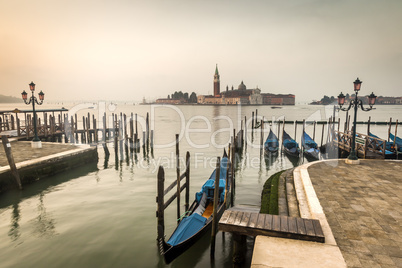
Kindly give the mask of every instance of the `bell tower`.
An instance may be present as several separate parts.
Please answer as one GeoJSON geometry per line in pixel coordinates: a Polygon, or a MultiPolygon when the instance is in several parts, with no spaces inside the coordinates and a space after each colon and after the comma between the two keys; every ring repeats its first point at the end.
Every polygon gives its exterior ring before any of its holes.
{"type": "Polygon", "coordinates": [[[216,63],[216,68],[214,78],[214,97],[219,97],[220,93],[220,78],[217,66],[217,65],[216,63]]]}

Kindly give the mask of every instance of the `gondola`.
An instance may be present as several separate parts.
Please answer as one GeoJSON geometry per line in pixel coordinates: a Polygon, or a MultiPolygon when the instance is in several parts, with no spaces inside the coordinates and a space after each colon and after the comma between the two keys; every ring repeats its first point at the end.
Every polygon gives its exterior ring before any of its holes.
{"type": "Polygon", "coordinates": [[[282,143],[284,148],[285,153],[289,156],[298,158],[300,154],[300,149],[298,143],[287,134],[286,131],[283,131],[283,139],[282,143]]]}
{"type": "MultiPolygon", "coordinates": [[[[166,242],[164,238],[160,238],[158,242],[160,247],[161,253],[164,257],[165,263],[168,264],[183,253],[196,242],[212,227],[213,217],[213,203],[216,172],[216,168],[202,187],[200,192],[196,193],[194,201],[185,215],[181,217],[180,222],[170,237],[166,242]]],[[[230,190],[230,182],[227,181],[227,176],[228,158],[225,151],[220,163],[219,200],[217,211],[218,221],[226,208],[227,199],[227,195],[230,190]]]]}
{"type": "Polygon", "coordinates": [[[264,145],[264,151],[266,155],[275,154],[277,154],[278,153],[279,145],[278,139],[276,135],[274,134],[272,130],[270,130],[270,132],[264,145]]]}
{"type": "Polygon", "coordinates": [[[306,158],[313,160],[318,160],[319,158],[319,152],[317,143],[304,131],[303,132],[301,140],[301,141],[303,149],[303,154],[304,154],[306,158]]]}
{"type": "Polygon", "coordinates": [[[398,151],[396,152],[402,153],[402,138],[400,138],[396,136],[391,133],[389,133],[389,136],[392,141],[393,141],[392,144],[395,142],[395,149],[398,151]]]}
{"type": "MultiPolygon", "coordinates": [[[[385,158],[387,159],[391,158],[395,158],[396,156],[396,152],[393,148],[393,142],[387,142],[386,140],[385,145],[385,158]]],[[[375,138],[380,140],[382,139],[375,135],[370,132],[369,133],[369,137],[375,138]]],[[[383,146],[383,142],[382,141],[378,141],[378,146],[382,147],[383,146]]]]}

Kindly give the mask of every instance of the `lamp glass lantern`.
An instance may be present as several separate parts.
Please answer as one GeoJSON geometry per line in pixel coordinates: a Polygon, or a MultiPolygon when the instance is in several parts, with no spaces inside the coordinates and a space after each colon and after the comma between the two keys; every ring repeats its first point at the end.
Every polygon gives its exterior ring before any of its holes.
{"type": "Polygon", "coordinates": [[[345,95],[341,92],[339,96],[338,97],[338,103],[341,108],[344,104],[345,102],[345,95]]]}
{"type": "Polygon", "coordinates": [[[29,85],[31,91],[34,92],[35,90],[35,83],[34,85],[33,80],[29,85]]]}
{"type": "Polygon", "coordinates": [[[377,97],[373,92],[369,95],[368,100],[370,107],[371,107],[375,104],[376,98],[377,97]]]}
{"type": "Polygon", "coordinates": [[[27,93],[25,90],[21,93],[22,96],[22,98],[25,102],[27,99],[27,93]]]}
{"type": "Polygon", "coordinates": [[[41,90],[40,93],[38,94],[39,96],[39,98],[42,102],[44,99],[44,95],[45,95],[41,90]]]}
{"type": "Polygon", "coordinates": [[[358,80],[360,79],[358,78],[353,82],[354,84],[354,91],[357,92],[360,90],[362,81],[358,80]]]}

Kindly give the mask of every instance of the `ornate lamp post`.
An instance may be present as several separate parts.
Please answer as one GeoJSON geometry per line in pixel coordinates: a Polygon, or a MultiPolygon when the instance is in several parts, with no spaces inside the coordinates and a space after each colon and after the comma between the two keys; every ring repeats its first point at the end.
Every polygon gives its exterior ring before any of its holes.
{"type": "Polygon", "coordinates": [[[38,138],[37,129],[37,118],[35,108],[35,103],[39,105],[42,105],[44,98],[44,94],[41,90],[39,94],[38,92],[40,102],[39,100],[39,103],[37,99],[34,95],[35,87],[35,85],[32,81],[29,85],[29,87],[32,93],[32,95],[29,99],[29,101],[27,101],[27,92],[25,92],[25,90],[20,94],[22,94],[22,98],[27,105],[31,104],[32,102],[33,114],[34,136],[34,137],[32,141],[32,148],[40,148],[42,147],[40,139],[38,138]]]}
{"type": "Polygon", "coordinates": [[[361,87],[361,85],[362,81],[360,81],[358,77],[354,82],[354,84],[355,98],[351,100],[348,108],[342,108],[345,102],[345,95],[342,94],[342,91],[338,97],[338,103],[340,107],[340,110],[345,111],[347,111],[351,109],[351,107],[354,107],[354,120],[352,132],[352,139],[351,150],[349,155],[346,161],[346,163],[353,164],[359,164],[359,162],[355,148],[356,128],[356,124],[358,107],[360,106],[360,108],[364,111],[368,111],[372,110],[376,100],[377,95],[376,97],[373,92],[369,96],[369,104],[370,108],[364,108],[363,105],[362,101],[358,98],[358,93],[361,87]]]}

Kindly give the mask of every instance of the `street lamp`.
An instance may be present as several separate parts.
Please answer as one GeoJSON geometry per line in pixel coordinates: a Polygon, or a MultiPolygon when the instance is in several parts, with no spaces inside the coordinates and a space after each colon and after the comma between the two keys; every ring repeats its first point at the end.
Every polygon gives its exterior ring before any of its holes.
{"type": "Polygon", "coordinates": [[[358,98],[358,93],[361,87],[361,85],[362,81],[360,81],[358,77],[354,82],[354,84],[355,98],[351,100],[348,108],[342,108],[345,102],[345,95],[342,94],[342,91],[338,97],[338,103],[340,107],[340,110],[345,111],[346,111],[350,110],[353,105],[354,109],[354,120],[352,134],[352,139],[351,150],[349,155],[346,161],[346,163],[353,164],[357,164],[359,163],[357,155],[355,148],[356,128],[357,112],[359,106],[364,111],[368,111],[372,110],[377,96],[375,96],[373,92],[368,96],[369,100],[368,100],[370,108],[364,108],[363,106],[363,102],[359,99],[358,98]]]}
{"type": "Polygon", "coordinates": [[[34,133],[34,137],[31,144],[32,148],[40,148],[42,147],[40,139],[38,138],[37,129],[37,118],[35,108],[35,103],[39,105],[43,105],[44,95],[45,95],[41,90],[39,94],[38,92],[40,102],[37,99],[34,95],[35,87],[35,85],[32,81],[29,85],[29,87],[32,93],[32,95],[29,99],[29,101],[27,101],[28,97],[26,96],[28,95],[26,91],[25,90],[21,93],[22,97],[22,98],[27,105],[31,104],[32,102],[33,112],[33,117],[34,133]]]}

